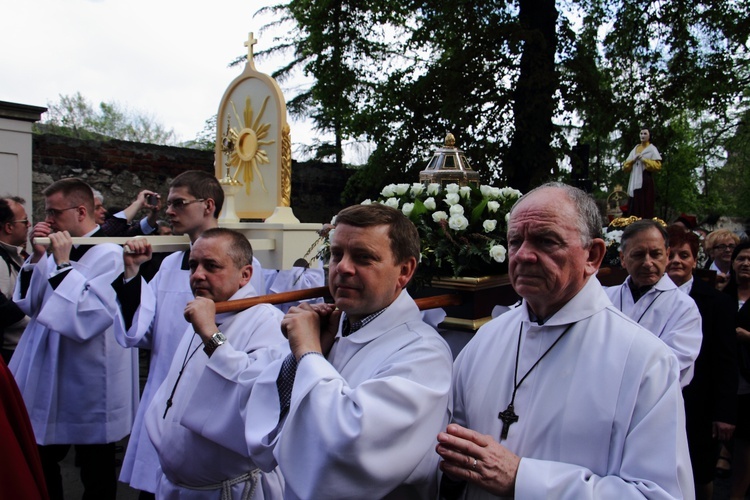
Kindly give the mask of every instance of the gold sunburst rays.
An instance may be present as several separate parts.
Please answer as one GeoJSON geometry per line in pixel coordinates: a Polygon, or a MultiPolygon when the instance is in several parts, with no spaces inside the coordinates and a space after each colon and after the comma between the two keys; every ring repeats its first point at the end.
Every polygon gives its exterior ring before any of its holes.
{"type": "Polygon", "coordinates": [[[238,130],[232,127],[228,127],[227,134],[231,147],[229,148],[227,165],[237,168],[232,178],[235,182],[242,171],[242,179],[245,186],[246,193],[250,195],[250,185],[256,172],[264,192],[267,192],[259,166],[270,163],[267,152],[262,148],[275,143],[275,140],[266,140],[272,123],[261,123],[270,96],[266,96],[258,114],[255,118],[249,95],[245,102],[242,119],[240,117],[233,102],[230,101],[237,124],[242,128],[238,130]]]}

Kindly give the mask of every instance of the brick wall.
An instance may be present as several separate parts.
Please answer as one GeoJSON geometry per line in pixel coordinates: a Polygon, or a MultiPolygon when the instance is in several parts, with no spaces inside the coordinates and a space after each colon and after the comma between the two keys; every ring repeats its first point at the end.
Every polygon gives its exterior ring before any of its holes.
{"type": "MultiPolygon", "coordinates": [[[[130,204],[142,188],[158,191],[165,200],[169,184],[174,177],[185,170],[197,169],[212,172],[214,153],[192,149],[110,140],[106,141],[84,140],[46,134],[34,134],[33,141],[32,187],[34,210],[34,221],[43,220],[44,204],[43,190],[55,180],[73,176],[80,177],[105,196],[105,206],[125,207],[130,204]]],[[[292,209],[301,222],[328,222],[335,213],[342,208],[338,200],[351,171],[337,171],[335,165],[316,162],[293,163],[292,172],[292,209]]]]}

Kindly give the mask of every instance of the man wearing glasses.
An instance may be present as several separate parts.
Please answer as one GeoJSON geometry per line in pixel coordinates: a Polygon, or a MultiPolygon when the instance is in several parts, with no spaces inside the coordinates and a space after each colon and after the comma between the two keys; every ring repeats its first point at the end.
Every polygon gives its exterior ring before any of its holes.
{"type": "Polygon", "coordinates": [[[85,491],[84,498],[114,499],[116,492],[115,443],[129,434],[138,401],[137,384],[137,361],[135,355],[117,344],[112,329],[118,315],[115,295],[109,284],[122,270],[122,248],[111,243],[73,246],[72,237],[100,236],[100,229],[94,219],[94,200],[90,186],[78,178],[67,178],[54,183],[45,190],[46,220],[35,225],[29,237],[50,237],[50,249],[34,244],[32,254],[22,265],[12,300],[31,318],[9,365],[23,396],[36,437],[45,478],[51,499],[62,498],[63,494],[59,463],[74,444],[85,491]]]}
{"type": "Polygon", "coordinates": [[[9,363],[13,353],[28,322],[28,318],[11,299],[14,291],[17,277],[24,260],[22,253],[22,248],[26,241],[29,225],[29,221],[24,206],[25,200],[17,196],[0,198],[0,257],[4,260],[0,264],[0,315],[3,319],[0,323],[0,352],[5,362],[9,363]]]}
{"type": "MultiPolygon", "coordinates": [[[[158,477],[155,473],[159,466],[158,456],[145,430],[144,415],[156,391],[167,376],[174,354],[188,325],[184,317],[185,306],[194,298],[190,286],[189,251],[178,251],[165,258],[155,276],[147,283],[139,274],[140,267],[152,257],[151,245],[144,239],[135,238],[127,243],[130,253],[124,254],[124,273],[112,283],[121,306],[123,321],[116,324],[115,335],[122,346],[151,349],[149,372],[121,471],[120,480],[139,490],[152,493],[156,491],[158,477]]],[[[166,205],[166,213],[175,234],[188,234],[192,245],[206,230],[218,227],[218,217],[224,201],[223,190],[214,175],[202,171],[190,170],[179,175],[171,182],[166,205]]],[[[262,269],[257,259],[253,259],[253,271],[251,283],[258,294],[266,293],[262,283],[262,269]]]]}

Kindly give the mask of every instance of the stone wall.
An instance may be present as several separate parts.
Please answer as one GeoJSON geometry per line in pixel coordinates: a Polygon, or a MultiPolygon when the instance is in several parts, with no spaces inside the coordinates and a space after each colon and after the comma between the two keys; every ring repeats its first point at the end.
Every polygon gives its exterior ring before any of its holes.
{"type": "MultiPolygon", "coordinates": [[[[213,171],[213,152],[190,149],[113,140],[102,141],[77,139],[47,134],[34,134],[33,139],[32,190],[35,221],[43,220],[44,204],[43,189],[55,180],[73,176],[80,177],[105,196],[104,204],[108,207],[124,207],[130,204],[142,188],[158,191],[165,200],[169,184],[174,177],[183,171],[193,169],[213,171]]],[[[301,222],[328,222],[335,213],[342,208],[339,199],[344,186],[352,171],[338,171],[334,165],[316,162],[294,163],[292,171],[292,209],[301,222]]]]}

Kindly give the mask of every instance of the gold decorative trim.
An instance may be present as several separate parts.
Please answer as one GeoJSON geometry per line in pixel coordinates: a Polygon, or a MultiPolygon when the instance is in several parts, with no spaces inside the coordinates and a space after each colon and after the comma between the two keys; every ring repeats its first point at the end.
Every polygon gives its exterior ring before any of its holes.
{"type": "Polygon", "coordinates": [[[281,206],[287,207],[291,206],[291,175],[292,161],[290,129],[289,125],[285,123],[282,129],[281,167],[281,206]]]}
{"type": "Polygon", "coordinates": [[[482,326],[492,320],[492,316],[486,316],[486,317],[474,319],[466,319],[462,318],[446,317],[440,325],[442,327],[451,327],[466,330],[476,331],[482,326]]]}
{"type": "Polygon", "coordinates": [[[496,275],[477,277],[446,277],[434,278],[431,283],[431,286],[435,287],[459,290],[481,290],[510,284],[510,280],[507,274],[496,275]]]}

